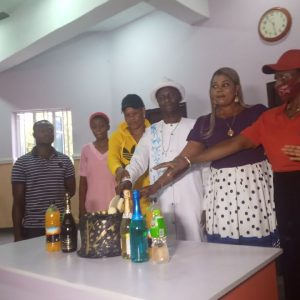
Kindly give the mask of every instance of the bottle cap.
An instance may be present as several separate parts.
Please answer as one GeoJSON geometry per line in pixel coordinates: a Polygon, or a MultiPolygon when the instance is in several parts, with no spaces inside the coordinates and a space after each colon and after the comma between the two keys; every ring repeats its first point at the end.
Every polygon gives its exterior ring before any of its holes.
{"type": "Polygon", "coordinates": [[[51,205],[47,208],[47,212],[49,213],[56,212],[58,209],[55,204],[49,204],[51,205]]]}

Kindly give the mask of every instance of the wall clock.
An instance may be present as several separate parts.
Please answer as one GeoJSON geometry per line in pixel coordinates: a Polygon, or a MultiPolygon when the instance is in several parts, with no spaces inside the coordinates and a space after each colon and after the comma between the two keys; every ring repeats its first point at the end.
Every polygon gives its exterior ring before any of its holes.
{"type": "Polygon", "coordinates": [[[291,15],[287,9],[279,7],[273,7],[265,12],[261,17],[258,24],[258,31],[261,38],[266,41],[271,42],[277,41],[281,39],[286,36],[289,31],[291,27],[292,21],[291,15]]]}

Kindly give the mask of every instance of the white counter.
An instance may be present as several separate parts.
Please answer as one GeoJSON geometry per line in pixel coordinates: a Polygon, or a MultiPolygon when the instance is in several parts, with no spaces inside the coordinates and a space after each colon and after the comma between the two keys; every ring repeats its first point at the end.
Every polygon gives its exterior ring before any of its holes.
{"type": "Polygon", "coordinates": [[[198,299],[217,299],[221,297],[267,265],[280,255],[282,249],[252,247],[190,242],[179,242],[170,249],[171,259],[168,264],[155,265],[150,262],[138,264],[132,263],[119,257],[94,259],[80,258],[76,253],[68,254],[60,252],[48,254],[45,250],[45,238],[38,238],[0,246],[0,300],[14,299],[31,300],[62,299],[66,300],[121,299],[151,299],[155,300],[198,299]]]}

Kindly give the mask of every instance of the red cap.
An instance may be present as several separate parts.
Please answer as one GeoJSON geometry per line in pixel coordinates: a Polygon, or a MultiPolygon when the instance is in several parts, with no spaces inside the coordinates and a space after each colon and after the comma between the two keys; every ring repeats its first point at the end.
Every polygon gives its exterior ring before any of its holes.
{"type": "Polygon", "coordinates": [[[277,71],[287,71],[296,69],[300,69],[300,49],[291,49],[282,54],[280,58],[278,60],[276,64],[263,65],[262,69],[263,73],[268,74],[272,74],[276,72],[277,71]]]}
{"type": "Polygon", "coordinates": [[[100,117],[107,121],[108,125],[110,121],[109,118],[105,113],[101,112],[96,112],[92,114],[89,119],[89,123],[91,126],[91,122],[94,118],[99,117],[100,117]]]}

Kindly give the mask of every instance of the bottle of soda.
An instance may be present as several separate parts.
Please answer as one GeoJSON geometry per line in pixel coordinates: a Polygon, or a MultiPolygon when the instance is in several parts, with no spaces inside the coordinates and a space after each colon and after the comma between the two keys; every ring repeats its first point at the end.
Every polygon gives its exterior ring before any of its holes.
{"type": "Polygon", "coordinates": [[[133,212],[131,221],[130,226],[130,238],[131,260],[134,262],[143,262],[148,261],[149,257],[148,254],[148,250],[147,231],[146,224],[141,212],[140,205],[140,194],[138,190],[133,190],[133,212]]]}
{"type": "Polygon", "coordinates": [[[151,224],[153,216],[153,211],[156,209],[160,209],[160,206],[159,206],[156,198],[150,198],[151,200],[151,202],[149,206],[147,207],[146,212],[145,221],[146,219],[146,225],[149,230],[150,230],[151,226],[151,224]]]}
{"type": "Polygon", "coordinates": [[[123,258],[129,259],[130,257],[130,232],[131,214],[130,209],[131,191],[129,190],[125,190],[123,191],[124,203],[124,212],[122,216],[122,219],[120,227],[121,245],[121,254],[123,258]]]}
{"type": "Polygon", "coordinates": [[[146,224],[148,231],[148,250],[149,258],[151,261],[152,253],[152,240],[150,231],[153,218],[153,214],[154,210],[161,208],[159,206],[156,198],[150,198],[151,200],[151,204],[147,207],[145,219],[146,220],[146,224]]]}
{"type": "Polygon", "coordinates": [[[62,251],[65,252],[73,252],[77,250],[77,228],[73,217],[71,212],[70,197],[68,193],[66,193],[65,196],[65,205],[66,205],[62,223],[61,230],[61,243],[62,251]]]}
{"type": "Polygon", "coordinates": [[[60,237],[61,229],[60,214],[59,210],[53,202],[48,208],[45,215],[45,222],[46,244],[46,250],[50,252],[60,251],[61,249],[61,242],[60,237]]]}
{"type": "Polygon", "coordinates": [[[169,261],[169,253],[167,245],[167,231],[164,219],[162,215],[161,214],[159,209],[155,209],[153,212],[153,218],[151,224],[150,233],[152,241],[151,248],[151,261],[155,263],[164,263],[169,261]]]}

